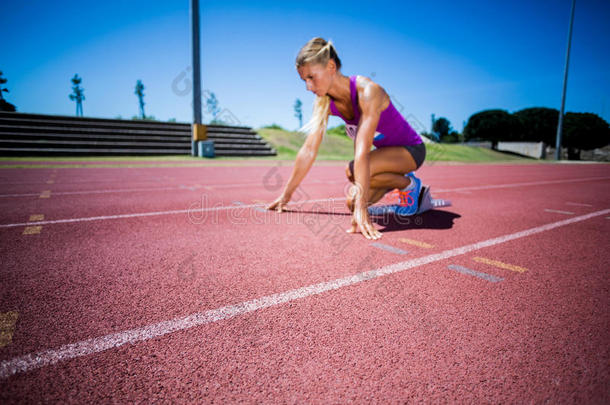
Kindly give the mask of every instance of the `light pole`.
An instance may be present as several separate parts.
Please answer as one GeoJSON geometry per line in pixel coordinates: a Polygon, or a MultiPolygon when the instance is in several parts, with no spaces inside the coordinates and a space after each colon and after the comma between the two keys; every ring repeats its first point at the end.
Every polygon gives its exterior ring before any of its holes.
{"type": "Polygon", "coordinates": [[[199,0],[191,0],[191,17],[192,39],[193,92],[193,135],[191,155],[196,156],[196,142],[198,139],[198,135],[201,131],[202,118],[201,117],[201,85],[200,62],[200,40],[199,17],[199,0]]]}
{"type": "Polygon", "coordinates": [[[561,160],[561,153],[562,131],[563,119],[565,103],[566,89],[567,85],[568,71],[570,51],[571,44],[572,30],[574,14],[575,4],[575,0],[572,1],[571,13],[568,36],[568,42],[566,56],[566,60],[564,72],[564,76],[562,94],[561,108],[559,116],[557,131],[556,142],[555,160],[561,160]]]}

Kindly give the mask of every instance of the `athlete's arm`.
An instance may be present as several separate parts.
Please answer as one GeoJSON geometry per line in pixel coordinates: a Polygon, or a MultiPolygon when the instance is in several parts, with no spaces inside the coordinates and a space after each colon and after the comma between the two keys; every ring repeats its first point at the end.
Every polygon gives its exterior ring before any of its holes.
{"type": "Polygon", "coordinates": [[[309,133],[304,143],[297,154],[294,167],[291,175],[283,191],[282,195],[265,208],[272,210],[277,209],[277,211],[282,212],[283,206],[288,203],[292,195],[302,180],[308,172],[316,158],[321,141],[323,136],[324,130],[318,130],[309,133]]]}
{"type": "Polygon", "coordinates": [[[380,117],[385,99],[385,91],[378,85],[370,81],[364,86],[361,96],[359,93],[359,104],[362,111],[355,143],[354,170],[355,189],[354,208],[354,217],[352,223],[352,232],[356,232],[355,225],[359,226],[361,231],[365,237],[376,239],[382,235],[375,229],[370,221],[367,208],[368,203],[367,198],[370,186],[370,163],[369,155],[373,141],[374,136],[380,117]]]}
{"type": "Polygon", "coordinates": [[[295,163],[292,173],[284,190],[284,194],[290,197],[311,168],[317,156],[320,144],[322,140],[324,131],[322,130],[318,130],[310,133],[307,137],[296,156],[295,163]]]}

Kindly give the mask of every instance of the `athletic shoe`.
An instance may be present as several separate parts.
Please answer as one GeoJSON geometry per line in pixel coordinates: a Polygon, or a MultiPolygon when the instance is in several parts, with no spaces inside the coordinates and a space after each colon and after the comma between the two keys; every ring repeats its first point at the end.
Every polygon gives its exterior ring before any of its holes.
{"type": "Polygon", "coordinates": [[[412,171],[404,176],[408,176],[415,185],[414,187],[407,190],[398,190],[399,202],[398,207],[395,212],[397,216],[398,215],[404,216],[413,215],[418,211],[419,206],[419,202],[421,191],[421,180],[414,175],[412,171]]]}
{"type": "Polygon", "coordinates": [[[421,184],[421,180],[413,175],[413,173],[408,173],[406,176],[410,177],[415,183],[415,187],[406,191],[395,189],[387,193],[393,198],[398,199],[398,204],[379,205],[375,206],[375,205],[368,207],[369,215],[383,216],[393,214],[403,216],[413,215],[419,212],[418,209],[422,200],[424,189],[421,184]]]}

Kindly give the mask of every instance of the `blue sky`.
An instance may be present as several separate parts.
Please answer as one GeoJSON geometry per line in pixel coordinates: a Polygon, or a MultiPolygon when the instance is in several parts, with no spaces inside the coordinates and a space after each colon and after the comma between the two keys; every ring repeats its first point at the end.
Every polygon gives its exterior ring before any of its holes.
{"type": "MultiPolygon", "coordinates": [[[[513,111],[537,105],[559,109],[571,0],[529,1],[399,1],[395,2],[321,1],[201,1],[201,41],[203,89],[215,93],[221,108],[242,124],[255,127],[276,123],[293,130],[299,125],[292,108],[297,97],[304,102],[304,120],[310,117],[314,95],[307,91],[294,66],[295,54],[311,37],[318,36],[333,40],[343,64],[342,73],[366,75],[384,87],[404,116],[421,130],[429,130],[431,114],[448,118],[458,131],[469,116],[484,109],[497,108],[513,111]]],[[[4,40],[1,65],[10,92],[4,96],[22,112],[75,115],[75,104],[67,97],[71,90],[70,78],[78,72],[85,90],[84,115],[95,117],[130,117],[138,113],[138,102],[133,90],[139,78],[145,85],[146,113],[162,120],[192,121],[192,96],[188,82],[191,63],[189,1],[26,1],[4,0],[0,32],[4,40]]],[[[566,111],[597,113],[610,122],[610,2],[603,0],[576,0],[566,111]]],[[[334,116],[328,125],[333,126],[343,122],[334,116]]],[[[212,118],[204,110],[204,120],[212,118]]]]}

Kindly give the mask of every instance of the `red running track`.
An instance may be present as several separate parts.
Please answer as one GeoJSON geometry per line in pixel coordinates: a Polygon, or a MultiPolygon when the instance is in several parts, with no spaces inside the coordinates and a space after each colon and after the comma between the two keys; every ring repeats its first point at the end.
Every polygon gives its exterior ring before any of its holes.
{"type": "Polygon", "coordinates": [[[115,161],[113,167],[0,168],[0,254],[2,258],[0,361],[0,402],[5,403],[40,402],[245,402],[320,403],[377,402],[608,403],[610,399],[610,253],[610,166],[601,164],[424,165],[418,173],[436,196],[452,200],[454,205],[405,220],[374,218],[384,237],[375,242],[345,232],[351,220],[344,202],[344,163],[318,162],[305,179],[286,213],[263,211],[259,206],[276,198],[290,174],[292,163],[194,167],[124,167],[115,161]]]}

